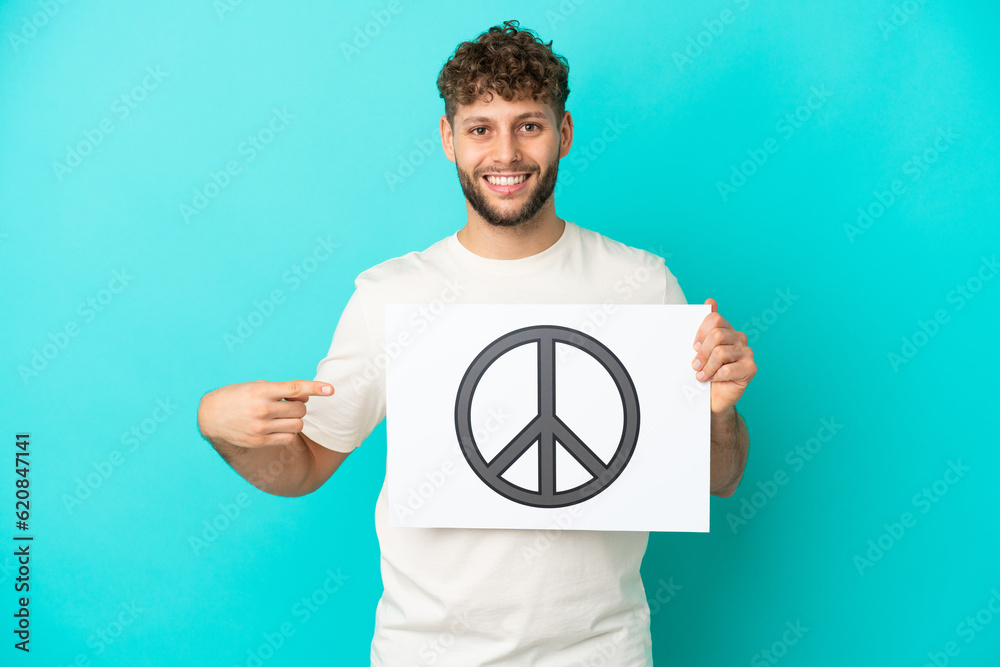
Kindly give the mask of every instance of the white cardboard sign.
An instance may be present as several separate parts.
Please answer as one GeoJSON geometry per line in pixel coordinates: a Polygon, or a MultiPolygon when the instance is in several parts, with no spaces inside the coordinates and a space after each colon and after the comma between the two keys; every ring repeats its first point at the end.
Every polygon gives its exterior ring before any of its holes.
{"type": "Polygon", "coordinates": [[[616,305],[612,312],[600,305],[451,305],[428,327],[414,328],[422,305],[388,305],[385,309],[387,365],[387,490],[391,526],[705,532],[709,531],[710,383],[695,379],[693,340],[710,307],[706,305],[616,305]]]}

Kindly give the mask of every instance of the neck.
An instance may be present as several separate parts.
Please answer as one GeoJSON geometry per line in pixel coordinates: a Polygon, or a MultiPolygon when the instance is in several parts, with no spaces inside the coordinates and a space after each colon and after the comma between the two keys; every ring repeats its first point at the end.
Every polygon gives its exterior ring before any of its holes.
{"type": "Polygon", "coordinates": [[[469,206],[468,222],[457,234],[458,239],[465,248],[478,255],[490,259],[518,259],[538,254],[553,245],[563,233],[565,221],[557,216],[550,200],[549,205],[540,210],[536,216],[522,224],[512,227],[499,227],[489,224],[469,206]]]}

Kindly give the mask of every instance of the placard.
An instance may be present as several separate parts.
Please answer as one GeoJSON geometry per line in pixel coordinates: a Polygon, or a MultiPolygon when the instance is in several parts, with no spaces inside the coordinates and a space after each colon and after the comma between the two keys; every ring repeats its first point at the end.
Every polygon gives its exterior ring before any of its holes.
{"type": "Polygon", "coordinates": [[[697,381],[692,365],[694,336],[710,309],[709,305],[452,305],[429,327],[414,328],[422,305],[386,305],[387,395],[387,488],[391,526],[707,532],[709,528],[710,383],[697,381]]]}

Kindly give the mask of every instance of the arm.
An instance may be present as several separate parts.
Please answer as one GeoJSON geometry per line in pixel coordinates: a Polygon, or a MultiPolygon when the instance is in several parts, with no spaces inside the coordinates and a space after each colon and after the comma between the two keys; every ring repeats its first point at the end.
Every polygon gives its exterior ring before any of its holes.
{"type": "Polygon", "coordinates": [[[298,433],[291,445],[274,445],[258,447],[246,447],[235,445],[217,436],[205,436],[226,462],[239,474],[260,490],[274,495],[291,497],[300,495],[299,490],[304,484],[313,467],[312,453],[298,433]]]}
{"type": "Polygon", "coordinates": [[[733,407],[722,413],[711,413],[711,494],[723,497],[730,497],[735,491],[742,477],[748,457],[749,439],[747,428],[741,415],[733,407]]]}
{"type": "Polygon", "coordinates": [[[329,395],[334,389],[324,383],[299,381],[275,383],[262,381],[229,385],[208,393],[202,398],[198,414],[199,427],[203,435],[234,470],[257,488],[273,495],[290,497],[308,494],[320,487],[336,470],[348,455],[321,446],[301,433],[302,421],[309,395],[329,395]]]}
{"type": "Polygon", "coordinates": [[[713,310],[704,320],[696,336],[694,347],[697,353],[692,363],[698,382],[711,382],[711,449],[710,492],[721,497],[730,497],[735,491],[742,477],[748,457],[749,437],[745,422],[735,409],[735,405],[756,373],[752,349],[748,347],[746,334],[735,330],[717,311],[718,306],[714,299],[707,299],[713,310]]]}

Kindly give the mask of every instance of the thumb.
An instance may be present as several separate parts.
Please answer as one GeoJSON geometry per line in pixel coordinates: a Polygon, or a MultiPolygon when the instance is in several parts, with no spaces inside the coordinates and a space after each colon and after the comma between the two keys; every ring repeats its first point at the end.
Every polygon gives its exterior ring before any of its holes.
{"type": "Polygon", "coordinates": [[[707,304],[711,306],[711,312],[718,312],[718,304],[714,299],[710,298],[705,301],[705,304],[707,304]]]}

